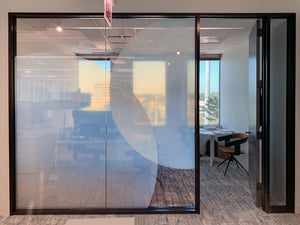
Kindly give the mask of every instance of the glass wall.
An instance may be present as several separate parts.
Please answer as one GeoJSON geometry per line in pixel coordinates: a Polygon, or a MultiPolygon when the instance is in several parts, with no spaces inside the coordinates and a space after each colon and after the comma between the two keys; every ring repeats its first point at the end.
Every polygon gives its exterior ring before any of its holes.
{"type": "Polygon", "coordinates": [[[133,91],[136,96],[142,105],[149,119],[152,126],[162,126],[166,124],[166,86],[165,82],[166,78],[166,63],[163,61],[134,61],[133,64],[133,91]],[[145,68],[151,68],[151,70],[145,70],[145,68]]]}
{"type": "Polygon", "coordinates": [[[103,18],[16,18],[15,95],[15,112],[16,124],[15,128],[16,192],[16,209],[118,209],[160,207],[195,207],[195,134],[195,116],[191,106],[195,106],[195,18],[150,18],[114,19],[112,28],[107,27],[103,18]]]}
{"type": "Polygon", "coordinates": [[[287,103],[286,99],[287,83],[287,65],[286,61],[287,55],[287,19],[272,19],[270,25],[270,179],[270,184],[269,188],[270,198],[270,205],[275,206],[281,206],[286,205],[286,179],[287,157],[287,139],[286,135],[287,129],[286,125],[287,114],[286,109],[287,103]]]}

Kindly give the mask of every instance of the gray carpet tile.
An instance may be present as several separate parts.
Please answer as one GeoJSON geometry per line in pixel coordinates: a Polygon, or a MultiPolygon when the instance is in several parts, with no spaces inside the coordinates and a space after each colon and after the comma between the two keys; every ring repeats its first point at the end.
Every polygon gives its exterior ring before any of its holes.
{"type": "MultiPolygon", "coordinates": [[[[216,168],[217,162],[214,163],[213,167],[209,167],[209,160],[201,157],[200,192],[201,211],[200,215],[196,214],[178,214],[146,215],[111,215],[107,216],[101,215],[30,215],[18,216],[0,217],[0,224],[7,225],[65,225],[69,218],[91,218],[114,217],[122,217],[134,216],[136,225],[300,225],[300,215],[292,214],[268,214],[255,206],[251,197],[251,193],[248,187],[248,177],[241,169],[237,169],[235,165],[230,167],[226,177],[223,176],[224,167],[216,168]]],[[[151,202],[154,205],[162,205],[169,203],[176,205],[181,203],[186,204],[192,203],[195,195],[190,193],[193,186],[191,180],[195,173],[191,170],[177,170],[161,167],[159,173],[159,177],[162,182],[156,185],[155,193],[151,202]],[[180,187],[186,182],[187,188],[180,187]],[[181,193],[178,193],[178,186],[181,193]],[[186,196],[183,199],[182,195],[186,196]]]]}

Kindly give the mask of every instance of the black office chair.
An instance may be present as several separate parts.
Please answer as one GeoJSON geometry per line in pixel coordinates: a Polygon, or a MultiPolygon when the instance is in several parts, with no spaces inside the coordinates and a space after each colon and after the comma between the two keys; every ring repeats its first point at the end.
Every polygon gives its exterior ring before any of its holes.
{"type": "Polygon", "coordinates": [[[225,141],[225,143],[226,144],[222,145],[219,144],[218,150],[222,152],[222,153],[229,154],[229,156],[224,160],[220,163],[218,164],[217,168],[223,164],[227,161],[228,161],[224,174],[225,177],[230,163],[234,161],[239,169],[240,166],[249,176],[249,174],[248,172],[241,163],[236,159],[235,155],[240,155],[240,145],[248,140],[248,136],[247,134],[239,133],[234,133],[232,134],[227,135],[219,137],[218,136],[218,141],[225,141]]]}

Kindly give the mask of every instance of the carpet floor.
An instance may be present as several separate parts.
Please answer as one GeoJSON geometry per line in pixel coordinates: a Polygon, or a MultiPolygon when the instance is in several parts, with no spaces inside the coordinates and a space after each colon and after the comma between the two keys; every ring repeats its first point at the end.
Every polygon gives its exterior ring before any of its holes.
{"type": "MultiPolygon", "coordinates": [[[[268,214],[264,212],[259,208],[254,205],[248,185],[247,176],[242,170],[233,166],[229,168],[226,178],[223,174],[224,167],[216,168],[216,163],[210,168],[208,159],[201,157],[200,189],[200,214],[182,214],[138,215],[45,215],[31,215],[0,217],[0,224],[7,225],[66,225],[69,219],[75,219],[96,218],[135,217],[135,225],[240,225],[300,225],[300,215],[292,214],[268,214]]],[[[170,172],[170,169],[164,168],[160,173],[163,184],[157,184],[156,193],[152,201],[154,205],[164,204],[168,201],[172,201],[168,197],[165,199],[161,196],[171,196],[176,195],[176,188],[170,190],[166,172],[170,172]]],[[[188,204],[193,201],[193,194],[188,194],[184,204],[188,204]]],[[[186,177],[193,176],[192,171],[184,171],[186,177]]],[[[173,171],[172,174],[177,174],[182,181],[182,170],[179,174],[173,171]]],[[[186,190],[189,192],[192,187],[191,182],[186,190]]]]}

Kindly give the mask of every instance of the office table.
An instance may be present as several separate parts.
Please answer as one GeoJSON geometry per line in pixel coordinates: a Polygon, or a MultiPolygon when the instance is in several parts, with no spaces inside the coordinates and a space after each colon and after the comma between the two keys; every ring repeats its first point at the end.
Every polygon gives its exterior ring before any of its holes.
{"type": "Polygon", "coordinates": [[[214,161],[215,156],[214,155],[215,142],[215,138],[219,136],[223,136],[224,135],[233,133],[234,132],[226,129],[208,128],[200,128],[200,133],[201,135],[205,135],[209,136],[210,144],[210,166],[212,166],[214,161]]]}

